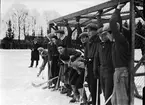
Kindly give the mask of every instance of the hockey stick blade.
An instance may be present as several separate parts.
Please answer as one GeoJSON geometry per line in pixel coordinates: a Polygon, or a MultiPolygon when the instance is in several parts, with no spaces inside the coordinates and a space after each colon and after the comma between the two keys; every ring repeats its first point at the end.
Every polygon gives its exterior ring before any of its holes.
{"type": "Polygon", "coordinates": [[[42,83],[38,84],[36,84],[32,82],[32,86],[35,87],[39,87],[46,83],[48,83],[52,81],[57,78],[59,77],[57,76],[53,78],[42,83]]]}

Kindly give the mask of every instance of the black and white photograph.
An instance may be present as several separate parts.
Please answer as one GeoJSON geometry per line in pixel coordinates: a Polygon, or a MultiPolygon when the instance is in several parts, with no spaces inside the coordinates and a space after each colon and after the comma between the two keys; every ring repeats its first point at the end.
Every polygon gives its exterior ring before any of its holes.
{"type": "Polygon", "coordinates": [[[0,47],[0,105],[145,105],[145,0],[1,0],[0,3],[0,47]]]}

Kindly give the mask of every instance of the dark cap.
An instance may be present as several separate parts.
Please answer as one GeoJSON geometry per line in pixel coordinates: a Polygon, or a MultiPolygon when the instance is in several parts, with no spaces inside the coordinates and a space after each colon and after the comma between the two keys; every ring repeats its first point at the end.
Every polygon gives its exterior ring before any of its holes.
{"type": "Polygon", "coordinates": [[[50,38],[55,38],[57,40],[58,39],[57,36],[53,35],[55,36],[53,36],[50,38]]]}
{"type": "Polygon", "coordinates": [[[91,24],[88,24],[85,28],[93,30],[97,30],[98,28],[99,27],[95,24],[93,23],[89,23],[91,24]]]}
{"type": "Polygon", "coordinates": [[[79,38],[86,37],[88,37],[88,32],[82,32],[79,36],[79,38]]]}
{"type": "Polygon", "coordinates": [[[61,47],[66,48],[66,45],[60,43],[60,44],[57,45],[57,47],[61,47]]]}
{"type": "Polygon", "coordinates": [[[57,33],[64,34],[64,30],[56,30],[55,33],[57,33]]]}

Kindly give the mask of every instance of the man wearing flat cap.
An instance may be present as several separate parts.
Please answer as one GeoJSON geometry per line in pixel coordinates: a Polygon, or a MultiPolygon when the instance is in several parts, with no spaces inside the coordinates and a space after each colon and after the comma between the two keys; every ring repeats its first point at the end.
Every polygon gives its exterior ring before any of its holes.
{"type": "MultiPolygon", "coordinates": [[[[96,67],[96,62],[94,62],[95,52],[96,52],[98,48],[97,48],[100,41],[100,40],[97,34],[97,30],[102,27],[99,26],[99,25],[92,23],[88,24],[85,28],[87,28],[87,29],[89,40],[87,43],[85,51],[85,55],[83,56],[85,56],[86,64],[88,74],[87,78],[88,76],[88,82],[89,90],[91,94],[92,98],[92,105],[96,105],[96,91],[98,87],[97,86],[97,80],[99,77],[99,71],[97,65],[96,67]]],[[[98,99],[98,103],[100,104],[100,99],[98,99]]],[[[99,94],[98,92],[97,94],[99,94]]]]}
{"type": "Polygon", "coordinates": [[[89,38],[88,37],[88,33],[86,32],[82,32],[79,36],[80,39],[83,45],[83,47],[85,47],[87,42],[89,38]]]}
{"type": "MultiPolygon", "coordinates": [[[[48,71],[52,74],[50,76],[49,74],[49,79],[53,78],[57,76],[58,76],[59,70],[58,62],[59,56],[59,54],[57,48],[57,40],[58,40],[57,36],[53,35],[54,36],[51,36],[50,40],[51,38],[51,40],[49,44],[48,45],[48,55],[49,53],[48,60],[50,65],[49,66],[50,70],[48,71]]],[[[56,85],[57,79],[53,81],[54,85],[56,85]]]]}
{"type": "Polygon", "coordinates": [[[86,32],[82,32],[79,36],[79,38],[88,37],[88,33],[86,32]]]}
{"type": "Polygon", "coordinates": [[[57,39],[57,44],[60,44],[67,45],[67,36],[63,35],[65,34],[64,30],[56,30],[55,32],[57,35],[58,41],[57,39]]]}
{"type": "Polygon", "coordinates": [[[91,30],[98,30],[99,26],[98,28],[97,24],[91,23],[89,24],[84,28],[91,30]]]}
{"type": "MultiPolygon", "coordinates": [[[[114,69],[112,59],[112,44],[113,44],[112,40],[109,39],[111,38],[109,33],[110,29],[109,29],[108,25],[106,25],[102,28],[101,28],[97,31],[100,39],[101,41],[98,45],[98,49],[96,53],[95,51],[95,56],[94,63],[95,61],[97,66],[98,65],[100,69],[100,81],[102,90],[103,90],[105,101],[109,98],[112,93],[113,89],[113,79],[114,69]]],[[[110,100],[106,105],[112,105],[110,100]]]]}

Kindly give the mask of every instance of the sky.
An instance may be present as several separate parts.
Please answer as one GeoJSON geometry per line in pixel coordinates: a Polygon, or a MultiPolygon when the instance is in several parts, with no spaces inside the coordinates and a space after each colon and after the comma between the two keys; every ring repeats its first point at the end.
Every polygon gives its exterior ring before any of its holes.
{"type": "Polygon", "coordinates": [[[76,12],[83,9],[99,4],[103,2],[109,1],[107,0],[1,0],[1,11],[2,15],[4,15],[12,5],[12,4],[16,3],[20,3],[26,5],[27,8],[30,9],[35,9],[39,11],[41,13],[46,10],[53,10],[57,12],[62,16],[75,12],[76,12]]]}
{"type": "MultiPolygon", "coordinates": [[[[7,12],[8,13],[9,13],[14,5],[15,4],[24,4],[28,10],[32,11],[35,10],[39,12],[41,17],[40,21],[39,23],[43,24],[44,22],[42,20],[44,11],[54,11],[58,13],[59,13],[60,16],[64,16],[78,11],[81,10],[97,5],[107,1],[110,1],[108,0],[1,0],[1,19],[3,19],[8,18],[7,12]]],[[[1,30],[3,30],[3,31],[0,32],[1,33],[0,35],[0,39],[4,37],[5,35],[5,31],[3,29],[4,29],[2,25],[1,26],[1,30]]]]}
{"type": "MultiPolygon", "coordinates": [[[[61,15],[59,16],[64,16],[78,11],[81,10],[97,5],[107,1],[110,1],[108,0],[1,0],[1,19],[5,18],[5,16],[8,17],[4,14],[8,13],[8,12],[11,8],[13,4],[23,4],[30,10],[36,10],[40,13],[41,17],[45,10],[46,11],[55,11],[61,15]]],[[[41,22],[42,24],[42,21],[41,22]]]]}

